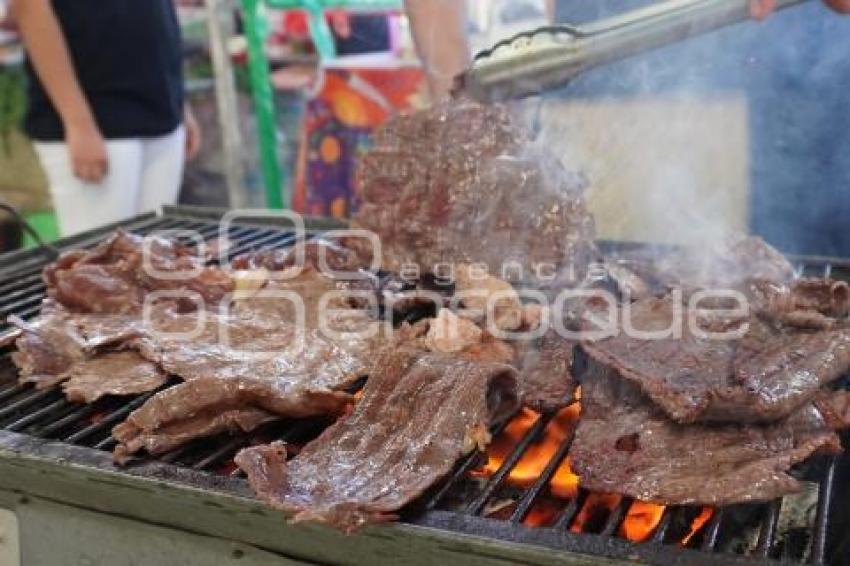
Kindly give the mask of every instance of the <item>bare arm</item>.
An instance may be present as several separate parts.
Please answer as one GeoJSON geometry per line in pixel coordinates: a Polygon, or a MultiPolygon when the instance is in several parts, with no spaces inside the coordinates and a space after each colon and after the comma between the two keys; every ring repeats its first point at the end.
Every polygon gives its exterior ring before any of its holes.
{"type": "MultiPolygon", "coordinates": [[[[758,20],[763,20],[770,16],[775,10],[776,4],[776,0],[750,0],[750,8],[751,16],[758,20]]],[[[824,3],[838,13],[850,14],[850,0],[824,0],[824,3]]]]}
{"type": "Polygon", "coordinates": [[[65,39],[49,0],[12,0],[12,15],[17,24],[32,64],[62,120],[75,174],[82,179],[93,182],[100,181],[106,172],[107,166],[105,144],[96,124],[93,114],[77,79],[65,39]]]}
{"type": "Polygon", "coordinates": [[[839,13],[850,14],[850,0],[825,0],[826,4],[839,13]]]}
{"type": "Polygon", "coordinates": [[[454,77],[465,69],[470,61],[470,49],[467,39],[465,2],[461,0],[405,0],[406,9],[410,19],[413,38],[420,58],[427,75],[432,95],[436,100],[448,95],[451,89],[454,77]]]}

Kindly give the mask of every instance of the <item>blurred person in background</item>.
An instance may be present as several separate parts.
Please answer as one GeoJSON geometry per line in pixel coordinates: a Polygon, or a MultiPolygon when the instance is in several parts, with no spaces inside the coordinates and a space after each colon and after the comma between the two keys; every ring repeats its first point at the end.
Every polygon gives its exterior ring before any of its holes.
{"type": "MultiPolygon", "coordinates": [[[[592,100],[670,95],[705,96],[728,93],[743,95],[747,101],[750,151],[749,225],[752,232],[761,236],[785,253],[850,257],[850,232],[845,221],[850,215],[850,116],[847,110],[850,75],[850,18],[837,17],[815,1],[788,9],[770,19],[776,0],[751,0],[751,16],[764,22],[758,25],[744,23],[588,71],[549,97],[592,100]]],[[[465,10],[452,0],[406,0],[417,50],[428,73],[432,91],[441,98],[449,95],[453,77],[466,67],[471,57],[465,35],[465,10]]],[[[649,0],[547,0],[548,12],[555,22],[581,25],[653,3],[649,0]]],[[[823,0],[835,12],[850,13],[850,0],[823,0]]]]}
{"type": "Polygon", "coordinates": [[[27,50],[28,106],[24,129],[32,138],[40,161],[46,173],[60,230],[65,236],[176,202],[182,178],[184,159],[196,156],[200,143],[199,129],[184,100],[180,30],[173,0],[11,0],[11,13],[27,50]]]}
{"type": "Polygon", "coordinates": [[[426,75],[432,99],[437,100],[447,97],[453,85],[454,77],[466,68],[472,60],[467,36],[468,28],[465,0],[405,0],[405,9],[411,24],[411,31],[417,51],[426,75]]]}

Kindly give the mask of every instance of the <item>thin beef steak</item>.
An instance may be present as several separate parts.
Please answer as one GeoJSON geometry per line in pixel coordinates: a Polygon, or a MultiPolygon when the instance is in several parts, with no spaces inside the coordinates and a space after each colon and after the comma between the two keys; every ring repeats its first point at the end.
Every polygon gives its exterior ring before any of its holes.
{"type": "Polygon", "coordinates": [[[634,382],[672,419],[679,422],[772,422],[786,417],[812,399],[823,386],[839,378],[850,370],[850,329],[811,331],[778,324],[759,315],[727,320],[712,317],[711,311],[692,312],[669,299],[652,298],[636,302],[621,313],[630,320],[632,328],[646,332],[682,327],[681,337],[650,338],[636,337],[623,329],[615,336],[595,342],[584,342],[583,347],[590,357],[618,372],[623,378],[634,382]],[[694,333],[688,321],[695,318],[700,330],[716,332],[747,328],[742,338],[720,339],[704,333],[694,333]]]}
{"type": "Polygon", "coordinates": [[[536,265],[545,264],[558,273],[570,273],[580,279],[589,261],[597,254],[593,243],[594,225],[583,198],[585,183],[580,176],[566,172],[554,156],[530,148],[525,136],[504,107],[493,105],[484,106],[468,101],[451,101],[414,113],[393,117],[376,133],[374,147],[364,154],[358,168],[358,184],[363,205],[353,219],[353,227],[372,231],[380,237],[382,265],[386,270],[400,272],[404,266],[414,264],[424,273],[433,273],[437,264],[484,262],[496,276],[508,265],[519,265],[530,279],[536,265]]]}
{"type": "Polygon", "coordinates": [[[22,331],[16,342],[17,351],[12,355],[13,362],[19,367],[19,380],[23,383],[34,383],[37,388],[48,388],[61,383],[66,396],[70,401],[91,403],[106,395],[128,395],[146,392],[157,388],[165,382],[166,376],[160,368],[133,351],[107,351],[107,347],[122,348],[125,341],[136,335],[137,319],[113,315],[96,315],[71,313],[49,302],[42,314],[30,323],[13,317],[12,321],[22,331]]]}
{"type": "Polygon", "coordinates": [[[589,358],[582,374],[582,412],[571,454],[573,468],[587,489],[625,494],[640,500],[669,504],[721,505],[754,501],[765,501],[797,491],[800,484],[786,471],[815,453],[836,453],[841,451],[840,439],[833,430],[850,426],[850,392],[823,392],[784,419],[770,424],[685,425],[673,422],[633,383],[619,375],[615,369],[589,358]]]}
{"type": "Polygon", "coordinates": [[[573,351],[575,343],[562,337],[555,330],[551,329],[538,340],[524,346],[522,353],[517,363],[519,369],[523,403],[539,411],[553,412],[573,401],[576,386],[572,374],[573,351]]]}
{"type": "Polygon", "coordinates": [[[92,403],[105,395],[132,395],[154,390],[166,382],[167,376],[158,366],[142,358],[136,351],[128,351],[105,352],[87,360],[74,364],[65,375],[65,380],[62,384],[62,388],[69,401],[75,402],[92,403]]]}
{"type": "Polygon", "coordinates": [[[402,347],[389,349],[377,359],[361,399],[350,416],[342,418],[287,463],[285,445],[278,443],[246,449],[237,454],[236,462],[247,474],[252,487],[264,501],[294,514],[295,520],[316,520],[350,531],[367,523],[394,519],[396,512],[448,473],[461,456],[489,442],[488,426],[511,415],[518,407],[515,371],[508,365],[476,362],[402,347]]]}
{"type": "Polygon", "coordinates": [[[233,289],[232,279],[219,268],[205,266],[205,260],[188,247],[164,238],[140,236],[120,230],[90,250],[75,250],[64,253],[58,260],[44,269],[43,276],[49,296],[72,311],[99,313],[127,313],[140,311],[147,292],[159,290],[188,290],[206,302],[215,303],[233,289]]]}
{"type": "Polygon", "coordinates": [[[371,336],[366,327],[378,324],[361,311],[355,311],[357,329],[347,320],[348,329],[363,331],[333,340],[316,329],[297,327],[293,322],[274,317],[264,318],[255,314],[173,313],[159,315],[158,328],[192,328],[200,315],[204,318],[200,332],[194,337],[152,335],[139,340],[141,355],[187,381],[156,394],[112,431],[119,444],[115,450],[116,460],[121,461],[142,448],[153,454],[170,449],[176,440],[184,441],[236,426],[246,431],[272,417],[302,417],[341,413],[353,399],[341,390],[366,372],[366,368],[380,342],[379,334],[371,336]]]}

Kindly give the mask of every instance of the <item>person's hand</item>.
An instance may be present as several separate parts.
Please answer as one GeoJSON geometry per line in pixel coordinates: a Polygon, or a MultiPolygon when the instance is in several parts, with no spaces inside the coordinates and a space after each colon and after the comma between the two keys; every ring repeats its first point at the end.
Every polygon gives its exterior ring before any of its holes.
{"type": "Polygon", "coordinates": [[[77,178],[90,183],[100,183],[108,173],[108,157],[105,140],[96,125],[92,123],[66,127],[66,141],[74,174],[77,178]]]}
{"type": "MultiPolygon", "coordinates": [[[[770,16],[775,10],[776,4],[776,0],[750,0],[750,9],[751,17],[757,20],[763,20],[770,16]]],[[[824,3],[838,13],[850,14],[850,0],[824,0],[824,3]]]]}
{"type": "Polygon", "coordinates": [[[190,161],[196,158],[200,151],[202,143],[202,139],[200,127],[190,107],[187,105],[184,112],[184,125],[186,134],[185,155],[186,160],[190,161]]]}
{"type": "Polygon", "coordinates": [[[776,4],[776,0],[750,0],[750,14],[753,19],[761,21],[770,16],[775,10],[776,4]]]}

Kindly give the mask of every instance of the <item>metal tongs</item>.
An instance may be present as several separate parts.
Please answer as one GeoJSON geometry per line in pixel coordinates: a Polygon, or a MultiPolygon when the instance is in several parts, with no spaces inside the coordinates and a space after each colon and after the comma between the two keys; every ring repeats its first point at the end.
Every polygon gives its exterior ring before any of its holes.
{"type": "MultiPolygon", "coordinates": [[[[505,100],[533,95],[566,84],[574,77],[588,69],[703,34],[750,18],[749,0],[669,0],[583,26],[562,25],[545,27],[521,33],[478,54],[470,68],[457,78],[456,93],[465,94],[484,102],[505,100]]],[[[808,0],[777,0],[777,9],[786,8],[808,0]]]]}

